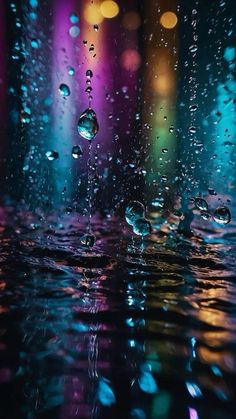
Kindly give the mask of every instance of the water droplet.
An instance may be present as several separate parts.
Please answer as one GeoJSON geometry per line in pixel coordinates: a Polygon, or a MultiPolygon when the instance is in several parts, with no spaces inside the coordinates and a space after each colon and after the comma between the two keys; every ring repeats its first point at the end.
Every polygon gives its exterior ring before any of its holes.
{"type": "Polygon", "coordinates": [[[57,151],[51,150],[46,152],[46,156],[49,161],[51,161],[55,160],[59,158],[59,153],[57,151]]]}
{"type": "Polygon", "coordinates": [[[93,73],[92,70],[88,69],[86,72],[86,77],[88,78],[92,78],[93,77],[93,73]]]}
{"type": "Polygon", "coordinates": [[[162,151],[162,153],[166,154],[168,151],[168,149],[167,148],[163,148],[162,151]]]}
{"type": "Polygon", "coordinates": [[[71,13],[70,18],[71,23],[75,24],[79,22],[79,18],[77,14],[75,13],[71,13]]]}
{"type": "Polygon", "coordinates": [[[208,205],[206,201],[205,199],[204,201],[204,199],[200,197],[197,197],[194,199],[195,207],[198,209],[202,211],[208,211],[208,205]]]}
{"type": "Polygon", "coordinates": [[[169,133],[173,133],[174,131],[174,127],[172,124],[169,128],[169,133]]]}
{"type": "Polygon", "coordinates": [[[80,33],[80,28],[77,26],[72,26],[69,30],[70,36],[74,38],[76,38],[80,33]]]}
{"type": "Polygon", "coordinates": [[[126,221],[129,225],[133,225],[137,219],[143,218],[145,215],[145,208],[143,204],[141,202],[137,201],[131,201],[126,208],[125,213],[125,217],[126,221]]]}
{"type": "Polygon", "coordinates": [[[73,146],[72,150],[72,154],[73,158],[77,159],[82,156],[83,152],[82,153],[82,149],[80,145],[76,145],[74,146],[73,146]]]}
{"type": "Polygon", "coordinates": [[[189,51],[192,53],[194,53],[198,50],[198,46],[195,44],[194,44],[189,47],[189,51]]]}
{"type": "Polygon", "coordinates": [[[68,73],[71,77],[72,76],[76,73],[75,72],[74,68],[69,66],[68,69],[68,73]]]}
{"type": "Polygon", "coordinates": [[[215,221],[219,224],[223,225],[228,224],[231,220],[231,215],[230,210],[225,206],[221,206],[223,207],[218,207],[215,211],[213,217],[215,221]]]}
{"type": "Polygon", "coordinates": [[[97,32],[98,32],[99,26],[96,24],[94,24],[93,29],[97,32]]]}
{"type": "Polygon", "coordinates": [[[59,87],[59,91],[61,95],[65,97],[70,95],[70,88],[65,84],[61,84],[59,87]]]}
{"type": "Polygon", "coordinates": [[[142,391],[149,394],[153,394],[157,392],[158,390],[158,388],[155,380],[151,372],[143,372],[140,377],[138,381],[139,383],[139,385],[142,391]]]}
{"type": "Polygon", "coordinates": [[[38,49],[40,44],[39,45],[39,41],[36,39],[32,39],[31,42],[31,47],[35,49],[38,49]]]}
{"type": "Polygon", "coordinates": [[[92,234],[89,233],[82,236],[80,240],[83,245],[87,247],[93,247],[96,241],[96,236],[92,234]]]}
{"type": "Polygon", "coordinates": [[[136,219],[133,225],[133,232],[138,235],[145,236],[151,234],[152,229],[151,226],[150,222],[144,218],[139,218],[141,219],[136,219]]]}
{"type": "Polygon", "coordinates": [[[99,381],[98,388],[97,396],[100,403],[104,406],[111,406],[111,405],[116,403],[116,400],[114,392],[111,385],[110,381],[102,377],[99,381]]]}
{"type": "Polygon", "coordinates": [[[196,127],[194,126],[190,126],[189,128],[189,132],[193,134],[197,133],[196,132],[196,127]]]}
{"type": "Polygon", "coordinates": [[[98,133],[99,127],[97,119],[96,114],[91,108],[87,108],[81,115],[78,121],[77,128],[79,135],[88,140],[92,140],[96,135],[98,133]]]}
{"type": "Polygon", "coordinates": [[[191,112],[195,112],[197,110],[198,106],[199,105],[190,105],[189,108],[191,112]]]}
{"type": "Polygon", "coordinates": [[[200,215],[202,219],[206,220],[206,221],[210,220],[211,216],[208,212],[205,211],[201,211],[200,215]]]}

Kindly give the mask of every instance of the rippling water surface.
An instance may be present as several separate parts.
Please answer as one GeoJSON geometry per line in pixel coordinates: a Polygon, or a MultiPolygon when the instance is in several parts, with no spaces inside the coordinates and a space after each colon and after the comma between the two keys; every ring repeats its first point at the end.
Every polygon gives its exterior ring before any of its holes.
{"type": "Polygon", "coordinates": [[[236,354],[236,297],[235,268],[236,238],[234,225],[223,229],[201,227],[195,223],[195,236],[187,239],[171,231],[154,231],[153,235],[142,243],[136,238],[132,238],[131,233],[120,219],[94,219],[94,228],[97,238],[94,248],[89,252],[81,246],[79,238],[84,234],[84,222],[71,215],[43,220],[21,212],[17,218],[1,212],[0,295],[0,393],[2,410],[0,415],[2,419],[65,418],[158,418],[222,419],[235,417],[236,354]]]}

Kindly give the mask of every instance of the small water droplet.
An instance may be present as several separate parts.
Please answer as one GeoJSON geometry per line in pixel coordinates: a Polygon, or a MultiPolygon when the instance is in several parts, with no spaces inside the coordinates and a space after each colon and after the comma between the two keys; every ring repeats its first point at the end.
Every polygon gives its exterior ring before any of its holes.
{"type": "Polygon", "coordinates": [[[208,211],[208,205],[206,201],[205,199],[204,201],[204,199],[200,197],[197,197],[194,199],[195,207],[198,209],[202,211],[208,211]]]}
{"type": "Polygon", "coordinates": [[[77,145],[73,146],[72,150],[72,154],[73,158],[77,159],[82,156],[83,152],[81,147],[80,145],[77,145]]]}
{"type": "Polygon", "coordinates": [[[195,112],[197,110],[198,106],[199,105],[190,105],[189,108],[191,112],[195,112]]]}
{"type": "Polygon", "coordinates": [[[65,84],[61,84],[59,87],[59,91],[61,95],[65,97],[70,95],[70,88],[65,84]]]}
{"type": "Polygon", "coordinates": [[[223,225],[228,224],[231,220],[231,215],[230,210],[225,206],[221,206],[223,207],[218,207],[215,211],[213,217],[215,221],[219,224],[223,225]]]}
{"type": "Polygon", "coordinates": [[[166,154],[168,151],[168,149],[167,148],[163,148],[162,151],[162,153],[166,154]]]}
{"type": "Polygon", "coordinates": [[[68,69],[68,73],[71,77],[72,76],[75,74],[75,71],[73,67],[69,66],[68,69]]]}
{"type": "Polygon", "coordinates": [[[197,131],[195,126],[190,126],[189,128],[189,132],[193,134],[197,133],[195,132],[197,131]]]}
{"type": "Polygon", "coordinates": [[[77,128],[79,135],[88,140],[92,140],[96,135],[98,133],[99,127],[97,119],[96,114],[91,108],[87,108],[81,115],[78,121],[77,128]]]}
{"type": "Polygon", "coordinates": [[[39,41],[38,40],[34,38],[34,39],[31,40],[31,47],[35,49],[38,49],[40,44],[39,45],[39,41]]]}
{"type": "Polygon", "coordinates": [[[95,25],[94,23],[93,28],[96,32],[98,32],[99,26],[96,24],[95,25]]]}
{"type": "Polygon", "coordinates": [[[59,158],[59,153],[57,151],[51,150],[46,152],[46,156],[49,161],[51,161],[55,160],[59,158]]]}
{"type": "Polygon", "coordinates": [[[202,219],[205,219],[203,220],[207,221],[211,219],[211,215],[207,212],[205,211],[201,211],[200,215],[202,219]]]}
{"type": "Polygon", "coordinates": [[[198,46],[195,44],[194,44],[189,47],[189,51],[192,53],[194,53],[198,50],[198,46]]]}
{"type": "Polygon", "coordinates": [[[75,24],[79,22],[79,18],[77,14],[75,13],[71,13],[70,18],[71,23],[75,24]]]}
{"type": "Polygon", "coordinates": [[[93,247],[96,241],[96,236],[92,234],[88,233],[81,237],[80,241],[84,246],[89,247],[93,247]]]}
{"type": "Polygon", "coordinates": [[[75,26],[72,26],[69,30],[69,32],[71,37],[74,38],[78,37],[78,36],[80,33],[80,29],[79,27],[74,25],[75,26]]]}
{"type": "Polygon", "coordinates": [[[88,69],[86,72],[86,77],[88,78],[92,78],[93,77],[93,73],[92,70],[88,69]]]}

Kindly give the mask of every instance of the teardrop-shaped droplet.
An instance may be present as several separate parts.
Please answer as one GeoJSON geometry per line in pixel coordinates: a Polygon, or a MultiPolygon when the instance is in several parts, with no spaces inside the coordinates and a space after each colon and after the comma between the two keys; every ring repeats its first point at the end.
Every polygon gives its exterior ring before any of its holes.
{"type": "Polygon", "coordinates": [[[91,108],[87,108],[81,115],[78,121],[77,128],[79,135],[88,140],[92,140],[96,135],[98,133],[99,127],[96,114],[91,108]]]}

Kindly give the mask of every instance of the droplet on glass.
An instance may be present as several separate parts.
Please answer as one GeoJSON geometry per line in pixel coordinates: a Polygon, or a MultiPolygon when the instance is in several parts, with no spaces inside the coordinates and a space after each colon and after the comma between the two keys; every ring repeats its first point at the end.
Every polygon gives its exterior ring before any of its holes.
{"type": "Polygon", "coordinates": [[[92,140],[96,135],[98,133],[99,127],[96,114],[91,108],[87,108],[81,115],[78,121],[77,126],[78,133],[84,138],[88,140],[92,140]]]}
{"type": "Polygon", "coordinates": [[[46,156],[49,161],[51,161],[55,160],[59,158],[59,154],[58,152],[53,150],[50,150],[46,152],[46,156]]]}
{"type": "Polygon", "coordinates": [[[75,71],[73,67],[69,66],[68,69],[68,73],[71,77],[72,76],[75,74],[75,71]]]}
{"type": "Polygon", "coordinates": [[[72,150],[72,154],[73,158],[77,159],[82,156],[83,152],[82,153],[82,149],[80,145],[76,145],[74,146],[73,146],[72,150]]]}
{"type": "Polygon", "coordinates": [[[31,42],[31,47],[35,49],[38,49],[39,47],[39,41],[36,39],[32,39],[31,42]]]}
{"type": "Polygon", "coordinates": [[[61,84],[59,87],[59,91],[62,96],[66,97],[70,95],[70,88],[65,84],[61,84]]]}
{"type": "Polygon", "coordinates": [[[128,205],[125,210],[125,217],[126,221],[129,225],[133,225],[137,219],[143,218],[145,215],[145,208],[143,204],[141,202],[137,201],[130,201],[128,205]]]}
{"type": "Polygon", "coordinates": [[[96,24],[95,25],[94,23],[93,28],[96,32],[98,32],[99,26],[96,24]]]}
{"type": "Polygon", "coordinates": [[[213,217],[215,221],[219,224],[224,225],[228,224],[231,220],[231,215],[230,210],[225,206],[221,206],[223,207],[218,207],[215,211],[213,217]]]}

